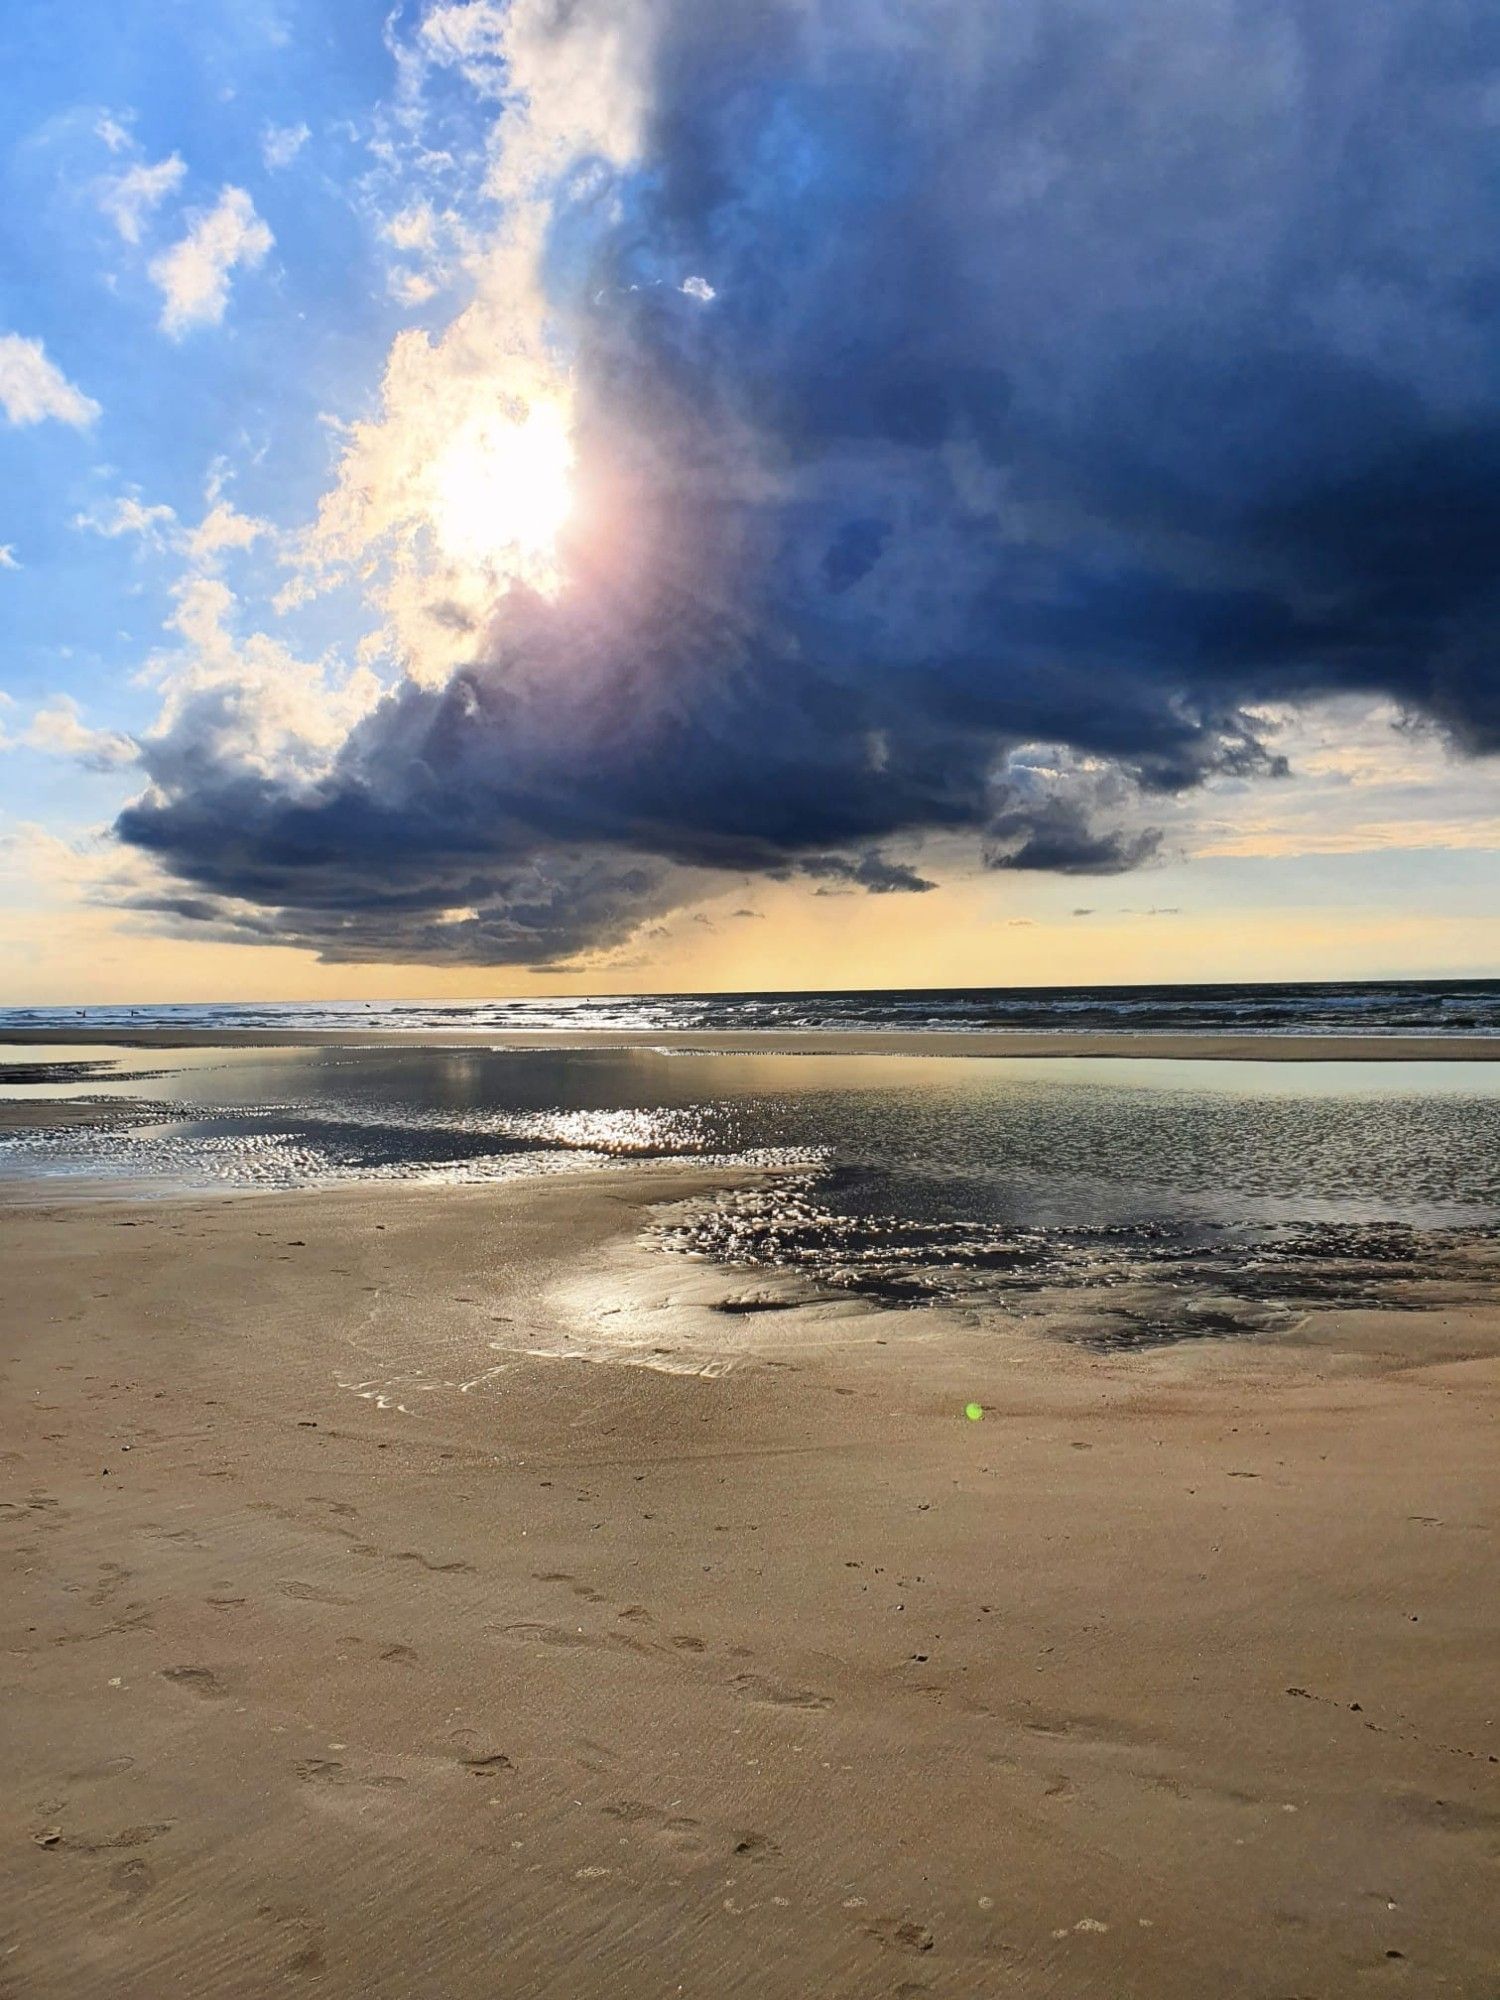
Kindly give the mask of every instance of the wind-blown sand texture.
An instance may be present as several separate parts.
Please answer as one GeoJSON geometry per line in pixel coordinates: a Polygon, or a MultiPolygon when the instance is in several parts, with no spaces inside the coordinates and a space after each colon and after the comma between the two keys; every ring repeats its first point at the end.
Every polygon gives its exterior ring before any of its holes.
{"type": "Polygon", "coordinates": [[[677,1301],[635,1327],[637,1367],[535,1355],[609,1352],[608,1276],[650,1202],[691,1192],[691,1174],[646,1173],[517,1186],[129,1202],[32,1197],[0,1206],[5,1452],[0,1990],[11,2000],[244,2000],[282,1992],[383,2000],[1066,1996],[1066,2000],[1317,2000],[1500,1993],[1495,1420],[1500,1322],[1494,1313],[1323,1314],[1293,1340],[1109,1357],[926,1315],[818,1310],[724,1315],[735,1275],[657,1260],[677,1301]]]}

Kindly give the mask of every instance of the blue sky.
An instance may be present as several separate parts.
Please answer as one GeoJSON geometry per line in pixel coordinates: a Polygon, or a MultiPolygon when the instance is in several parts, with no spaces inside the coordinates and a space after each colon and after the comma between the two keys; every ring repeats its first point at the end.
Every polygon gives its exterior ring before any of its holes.
{"type": "Polygon", "coordinates": [[[1500,521],[1492,131],[1500,108],[1500,50],[1482,7],[1331,3],[1321,28],[1280,0],[1222,15],[1164,0],[1127,0],[1108,20],[1074,0],[947,0],[921,19],[873,0],[713,11],[642,0],[418,0],[393,12],[323,4],[109,5],[13,9],[0,105],[0,936],[8,995],[355,992],[903,981],[1241,975],[1495,970],[1500,716],[1490,529],[1500,521]]]}
{"type": "Polygon", "coordinates": [[[346,415],[368,394],[402,312],[385,291],[376,209],[362,197],[371,110],[389,84],[390,60],[374,9],[298,7],[295,36],[283,8],[181,6],[18,9],[6,39],[14,62],[2,128],[8,184],[3,291],[6,326],[43,343],[49,360],[102,407],[95,422],[0,428],[5,501],[1,534],[22,567],[8,577],[5,685],[19,698],[56,689],[62,647],[71,690],[113,724],[145,726],[153,703],[130,682],[169,609],[161,566],[143,560],[138,537],[81,533],[74,522],[130,493],[194,519],[215,461],[226,460],[240,508],[296,518],[314,505],[333,458],[323,414],[346,415]],[[243,190],[275,242],[259,264],[230,269],[225,310],[172,337],[162,331],[163,293],[150,274],[153,260],[190,231],[194,215],[212,211],[226,186],[243,190]],[[140,214],[138,242],[124,240],[107,204],[131,170],[180,160],[179,180],[140,214]],[[307,127],[307,135],[285,166],[267,165],[268,135],[307,127]]]}

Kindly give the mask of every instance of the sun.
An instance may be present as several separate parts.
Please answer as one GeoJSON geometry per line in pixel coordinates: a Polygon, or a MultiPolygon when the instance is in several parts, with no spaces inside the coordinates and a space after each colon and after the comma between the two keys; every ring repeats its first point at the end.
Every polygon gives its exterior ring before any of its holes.
{"type": "Polygon", "coordinates": [[[534,581],[552,565],[558,537],[571,509],[574,456],[566,414],[560,404],[538,398],[517,415],[498,410],[472,416],[459,427],[429,465],[425,481],[428,518],[435,541],[445,558],[470,570],[497,575],[520,573],[534,581]]]}

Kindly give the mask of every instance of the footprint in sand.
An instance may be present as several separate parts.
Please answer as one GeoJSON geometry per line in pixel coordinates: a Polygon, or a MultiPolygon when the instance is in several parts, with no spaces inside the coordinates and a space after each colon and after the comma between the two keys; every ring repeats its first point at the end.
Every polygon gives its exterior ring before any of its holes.
{"type": "Polygon", "coordinates": [[[526,1621],[505,1626],[503,1630],[510,1636],[558,1647],[571,1648],[592,1646],[599,1643],[583,1631],[526,1621]]]}
{"type": "Polygon", "coordinates": [[[611,1632],[600,1634],[588,1632],[578,1627],[564,1627],[537,1621],[521,1621],[500,1627],[486,1628],[508,1637],[564,1649],[594,1649],[650,1655],[656,1650],[647,1641],[625,1634],[611,1632]]]}
{"type": "Polygon", "coordinates": [[[202,1666],[186,1665],[161,1670],[161,1677],[175,1685],[180,1686],[201,1697],[211,1699],[225,1698],[227,1690],[212,1671],[202,1666]]]}
{"type": "Polygon", "coordinates": [[[353,1772],[337,1760],[310,1758],[297,1761],[293,1768],[299,1779],[308,1783],[358,1787],[373,1789],[395,1789],[405,1784],[404,1778],[390,1774],[363,1775],[353,1772]]]}
{"type": "Polygon", "coordinates": [[[317,1975],[325,1969],[326,1959],[321,1940],[322,1926],[306,1912],[299,1909],[290,1910],[270,1904],[261,1904],[256,1912],[259,1916],[270,1921],[287,1934],[287,1941],[292,1948],[290,1957],[285,1961],[285,1970],[302,1975],[317,1975]]]}
{"type": "Polygon", "coordinates": [[[102,1606],[131,1579],[133,1572],[117,1563],[107,1562],[99,1565],[99,1579],[87,1594],[87,1601],[93,1606],[102,1606]]]}
{"type": "Polygon", "coordinates": [[[145,1859],[133,1858],[116,1864],[110,1872],[110,1885],[129,1905],[140,1901],[154,1885],[154,1874],[145,1859]]]}
{"type": "Polygon", "coordinates": [[[1044,1714],[1033,1714],[1021,1720],[1021,1727],[1030,1733],[1051,1737],[1066,1737],[1079,1742],[1128,1747],[1154,1748],[1152,1737],[1131,1725],[1109,1716],[1044,1714]]]}
{"type": "Polygon", "coordinates": [[[462,1559],[440,1560],[415,1550],[390,1551],[371,1544],[353,1544],[352,1553],[366,1557],[384,1558],[395,1561],[414,1563],[433,1573],[473,1573],[474,1565],[462,1559]]]}
{"type": "Polygon", "coordinates": [[[466,1755],[460,1759],[461,1764],[475,1776],[485,1776],[514,1769],[512,1761],[507,1754],[498,1751],[466,1755]]]}
{"type": "Polygon", "coordinates": [[[655,1838],[675,1852],[685,1854],[701,1849],[700,1821],[690,1816],[675,1814],[670,1810],[647,1802],[627,1799],[610,1802],[601,1809],[605,1815],[655,1838]]]}
{"type": "Polygon", "coordinates": [[[35,1836],[37,1844],[51,1849],[93,1855],[141,1847],[171,1830],[173,1821],[126,1826],[112,1834],[65,1833],[58,1829],[49,1829],[46,1834],[35,1836]]]}
{"type": "Polygon", "coordinates": [[[744,1698],[780,1707],[787,1707],[809,1711],[823,1711],[832,1707],[832,1697],[815,1691],[794,1688],[761,1675],[745,1673],[734,1677],[729,1685],[744,1698]]]}
{"type": "Polygon", "coordinates": [[[913,1920],[883,1917],[866,1924],[864,1929],[883,1945],[924,1953],[934,1949],[934,1938],[930,1928],[913,1920]]]}
{"type": "Polygon", "coordinates": [[[76,1783],[94,1781],[122,1775],[134,1766],[135,1760],[128,1755],[121,1754],[67,1773],[68,1783],[76,1783]]]}
{"type": "Polygon", "coordinates": [[[276,1587],[284,1595],[297,1600],[332,1605],[346,1606],[354,1601],[346,1595],[325,1589],[300,1580],[289,1580],[278,1583],[276,1587]]]}

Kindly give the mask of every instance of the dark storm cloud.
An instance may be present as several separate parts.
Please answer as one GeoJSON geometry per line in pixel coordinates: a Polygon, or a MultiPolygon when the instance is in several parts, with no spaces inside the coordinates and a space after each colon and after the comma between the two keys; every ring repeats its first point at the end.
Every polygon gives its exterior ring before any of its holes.
{"type": "Polygon", "coordinates": [[[1070,799],[1058,798],[1043,805],[1002,812],[990,824],[984,852],[989,866],[999,869],[1042,871],[1071,875],[1122,873],[1146,863],[1158,852],[1161,839],[1159,829],[1149,828],[1134,832],[1116,828],[1095,829],[1079,813],[1070,799]]]}
{"type": "Polygon", "coordinates": [[[798,864],[797,872],[809,876],[848,884],[875,894],[927,892],[938,886],[907,865],[890,861],[875,850],[858,857],[832,855],[804,857],[798,864]]]}
{"type": "MultiPolygon", "coordinates": [[[[240,935],[260,928],[340,957],[550,958],[621,938],[714,872],[802,872],[880,892],[929,886],[881,845],[930,831],[971,833],[994,867],[1109,874],[1148,862],[1160,843],[1150,806],[1222,773],[1276,775],[1247,709],[1342,691],[1383,696],[1438,723],[1468,752],[1500,751],[1496,557],[1500,520],[1500,249],[1493,167],[1500,126],[1500,14],[1476,0],[1121,0],[747,1],[734,9],[614,3],[650,51],[648,146],[637,174],[581,173],[559,200],[546,276],[579,391],[580,520],[559,600],[504,605],[449,688],[391,696],[314,786],[252,780],[169,741],[144,753],[158,786],[119,823],[240,935]]],[[[588,8],[558,8],[559,36],[588,8]]]]}

